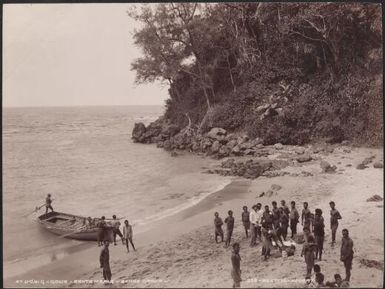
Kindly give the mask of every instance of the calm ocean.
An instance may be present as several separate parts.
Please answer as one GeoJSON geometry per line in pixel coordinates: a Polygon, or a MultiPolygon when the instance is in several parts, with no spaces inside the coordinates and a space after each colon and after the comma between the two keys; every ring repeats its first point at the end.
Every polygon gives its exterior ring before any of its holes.
{"type": "Polygon", "coordinates": [[[43,210],[28,217],[22,217],[44,202],[47,193],[51,193],[54,199],[53,206],[55,210],[85,216],[102,216],[111,217],[114,213],[119,217],[125,217],[133,223],[135,232],[145,231],[145,224],[177,212],[194,204],[211,193],[223,187],[229,182],[222,177],[200,173],[210,160],[195,156],[187,155],[175,157],[153,145],[134,144],[131,140],[131,133],[135,122],[141,121],[147,124],[163,113],[163,106],[112,106],[110,107],[67,107],[45,108],[3,108],[3,226],[4,272],[6,277],[20,273],[20,267],[29,270],[27,260],[32,258],[53,261],[62,255],[67,253],[83,242],[59,238],[39,227],[35,220],[43,210]]]}

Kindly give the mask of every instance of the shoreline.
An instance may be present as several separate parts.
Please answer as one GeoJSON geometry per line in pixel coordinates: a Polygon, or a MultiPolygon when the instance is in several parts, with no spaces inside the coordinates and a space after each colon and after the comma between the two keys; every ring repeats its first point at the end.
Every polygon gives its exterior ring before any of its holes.
{"type": "MultiPolygon", "coordinates": [[[[188,218],[196,213],[208,210],[215,206],[215,202],[224,194],[226,200],[231,199],[231,193],[233,189],[233,181],[228,180],[222,189],[217,190],[207,194],[197,202],[170,215],[167,215],[158,219],[151,224],[144,224],[148,228],[144,230],[138,230],[133,242],[142,244],[138,248],[151,244],[156,239],[155,236],[162,236],[161,240],[168,240],[177,234],[183,229],[176,224],[188,218]],[[163,235],[157,232],[157,227],[166,226],[171,224],[176,226],[172,234],[163,235]]],[[[16,280],[40,280],[45,278],[49,280],[50,272],[54,272],[62,266],[65,272],[59,275],[63,279],[74,280],[78,274],[70,272],[71,267],[75,264],[80,266],[86,273],[87,267],[88,259],[94,258],[97,262],[100,248],[96,246],[96,242],[86,242],[78,241],[77,245],[65,249],[60,255],[55,262],[46,262],[39,266],[21,274],[14,274],[8,277],[4,275],[4,282],[5,286],[10,286],[21,287],[26,284],[15,284],[16,280]],[[65,253],[70,250],[73,253],[65,253]],[[95,248],[98,250],[96,253],[95,248]]],[[[49,255],[39,255],[36,259],[49,259],[49,255]]],[[[32,262],[28,258],[20,258],[28,263],[32,262]]],[[[38,285],[44,287],[44,284],[33,284],[38,285]]],[[[234,182],[244,182],[244,180],[234,182]]],[[[15,263],[11,261],[9,264],[15,263]]],[[[15,264],[18,266],[21,264],[15,264]]]]}
{"type": "MultiPolygon", "coordinates": [[[[351,153],[335,152],[324,157],[333,164],[337,163],[339,170],[334,174],[320,173],[319,160],[289,168],[294,171],[306,170],[313,173],[312,177],[296,176],[260,177],[253,180],[235,177],[226,177],[232,182],[220,190],[211,194],[196,204],[178,213],[148,225],[147,231],[133,236],[138,252],[127,254],[121,244],[110,247],[113,280],[166,278],[170,282],[166,284],[153,283],[125,284],[121,286],[157,287],[162,286],[198,287],[231,286],[231,278],[229,274],[228,252],[221,246],[214,246],[212,232],[213,211],[218,211],[223,219],[229,209],[233,209],[236,220],[234,238],[240,241],[242,248],[241,255],[246,254],[246,259],[242,266],[246,274],[253,275],[251,268],[257,268],[258,275],[262,273],[271,278],[276,277],[289,278],[293,276],[303,279],[304,267],[303,258],[296,256],[288,261],[299,268],[282,271],[282,258],[271,259],[265,268],[260,263],[260,250],[253,252],[247,245],[240,219],[242,205],[250,206],[256,202],[269,203],[273,200],[295,200],[300,210],[302,201],[307,200],[312,211],[317,205],[324,211],[326,238],[324,247],[329,248],[330,229],[328,227],[328,202],[332,199],[337,202],[337,206],[344,218],[339,228],[339,235],[344,226],[349,228],[357,251],[355,258],[362,258],[366,254],[367,258],[378,259],[378,250],[383,247],[383,231],[371,231],[364,223],[355,221],[356,215],[362,215],[359,219],[365,218],[376,225],[384,220],[377,217],[383,216],[383,208],[378,210],[376,206],[383,203],[366,203],[365,200],[376,193],[383,197],[383,171],[372,167],[359,171],[354,167],[365,157],[374,152],[383,162],[383,150],[368,148],[355,148],[351,153]],[[282,189],[270,197],[265,196],[257,198],[260,192],[270,190],[271,184],[282,184],[282,189]],[[366,230],[366,236],[371,236],[369,240],[359,238],[361,230],[366,230]],[[197,252],[201,253],[194,259],[189,258],[197,252]],[[278,272],[269,272],[278,265],[278,272]],[[368,250],[362,250],[365,245],[370,245],[368,250]],[[257,259],[252,261],[250,253],[257,259]],[[185,264],[182,257],[189,261],[185,264]],[[346,196],[347,191],[352,195],[346,196]],[[221,278],[217,277],[218,270],[221,278]],[[162,251],[169,252],[162,255],[162,251]],[[185,275],[190,272],[191,277],[185,275]],[[131,266],[134,261],[135,267],[131,266]]],[[[63,259],[17,278],[10,278],[3,280],[6,287],[22,287],[26,284],[14,284],[16,279],[33,279],[34,274],[38,274],[42,279],[60,275],[62,279],[75,280],[99,280],[102,274],[98,265],[99,247],[91,248],[63,259]],[[73,267],[77,268],[75,273],[73,267]]],[[[336,250],[326,249],[324,256],[325,260],[321,262],[323,272],[328,273],[325,280],[331,281],[333,269],[343,275],[343,266],[339,261],[338,255],[340,236],[338,235],[336,250]],[[325,267],[327,260],[333,260],[329,267],[325,267]]],[[[359,261],[355,259],[352,276],[359,274],[363,276],[358,286],[353,283],[351,287],[372,285],[378,287],[382,280],[377,269],[362,268],[358,266],[359,261]]],[[[242,286],[256,286],[251,282],[243,282],[242,286]]],[[[67,284],[59,284],[52,287],[67,287],[73,285],[67,284]]],[[[92,287],[99,284],[88,285],[83,287],[92,287]]],[[[295,253],[299,256],[300,246],[295,253]]],[[[34,284],[45,288],[47,285],[34,284]]],[[[275,284],[262,284],[270,287],[275,284]]],[[[289,286],[296,285],[289,282],[289,286]]]]}

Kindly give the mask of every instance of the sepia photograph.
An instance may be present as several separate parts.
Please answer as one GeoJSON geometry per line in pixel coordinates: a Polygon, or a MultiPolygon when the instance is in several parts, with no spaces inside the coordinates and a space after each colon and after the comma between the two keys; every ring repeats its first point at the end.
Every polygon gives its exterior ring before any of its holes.
{"type": "Polygon", "coordinates": [[[381,2],[240,2],[82,3],[7,3],[2,5],[2,202],[3,288],[384,288],[384,245],[383,8],[381,2]]]}

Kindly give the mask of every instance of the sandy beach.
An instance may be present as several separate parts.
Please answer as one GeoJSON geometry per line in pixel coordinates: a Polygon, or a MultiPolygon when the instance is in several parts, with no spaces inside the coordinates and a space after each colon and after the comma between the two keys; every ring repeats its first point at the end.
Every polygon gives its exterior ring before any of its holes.
{"type": "MultiPolygon", "coordinates": [[[[383,287],[384,252],[383,243],[383,202],[366,202],[367,199],[376,194],[383,197],[383,169],[374,168],[371,162],[365,170],[359,170],[355,167],[367,157],[375,156],[374,162],[383,160],[383,149],[351,148],[349,150],[335,149],[333,153],[320,154],[320,158],[314,157],[313,161],[285,168],[291,174],[272,178],[262,177],[252,180],[230,177],[231,183],[222,190],[212,194],[197,204],[174,215],[148,225],[148,231],[134,236],[134,242],[138,251],[128,253],[121,243],[116,246],[110,246],[110,258],[114,284],[109,287],[232,287],[230,249],[215,243],[213,232],[213,215],[216,210],[223,219],[229,209],[233,210],[236,222],[232,241],[240,242],[241,252],[242,287],[304,287],[305,263],[300,254],[303,245],[297,245],[295,255],[284,260],[280,255],[278,250],[273,251],[272,256],[267,262],[262,260],[260,245],[253,248],[249,247],[249,239],[245,238],[244,231],[240,218],[243,204],[250,206],[258,202],[271,205],[272,200],[296,201],[298,209],[302,209],[302,202],[307,201],[310,209],[321,208],[325,219],[325,239],[323,260],[318,262],[325,277],[325,281],[332,281],[335,273],[345,274],[344,267],[340,259],[341,230],[347,227],[354,242],[354,258],[350,287],[383,287]],[[337,245],[331,248],[331,233],[329,223],[329,201],[334,200],[342,218],[337,233],[337,245]],[[337,172],[332,174],[321,172],[320,163],[321,158],[337,166],[337,172]],[[270,190],[272,183],[283,187],[270,197],[258,197],[261,193],[270,190]],[[380,265],[375,268],[362,264],[363,259],[379,261],[380,265]],[[304,171],[309,172],[308,176],[300,173],[304,171]]],[[[63,284],[33,284],[39,287],[92,287],[99,287],[102,278],[98,260],[100,248],[95,246],[64,258],[53,265],[44,266],[25,275],[5,280],[6,287],[23,287],[27,285],[15,280],[56,280],[59,275],[61,280],[68,280],[63,284]]],[[[299,226],[299,233],[303,229],[299,226]]]]}

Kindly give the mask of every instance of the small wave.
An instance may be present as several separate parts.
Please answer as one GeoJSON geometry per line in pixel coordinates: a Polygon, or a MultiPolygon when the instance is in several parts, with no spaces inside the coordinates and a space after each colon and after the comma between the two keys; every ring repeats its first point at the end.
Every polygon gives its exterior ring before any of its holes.
{"type": "MultiPolygon", "coordinates": [[[[189,208],[197,204],[212,194],[222,189],[232,182],[230,181],[226,181],[218,186],[213,190],[205,193],[201,193],[196,196],[193,197],[186,202],[179,205],[175,207],[168,209],[156,214],[150,216],[143,219],[135,220],[133,222],[134,225],[142,227],[146,227],[144,225],[169,217],[189,208]]],[[[139,231],[143,232],[142,230],[139,231]]]]}

